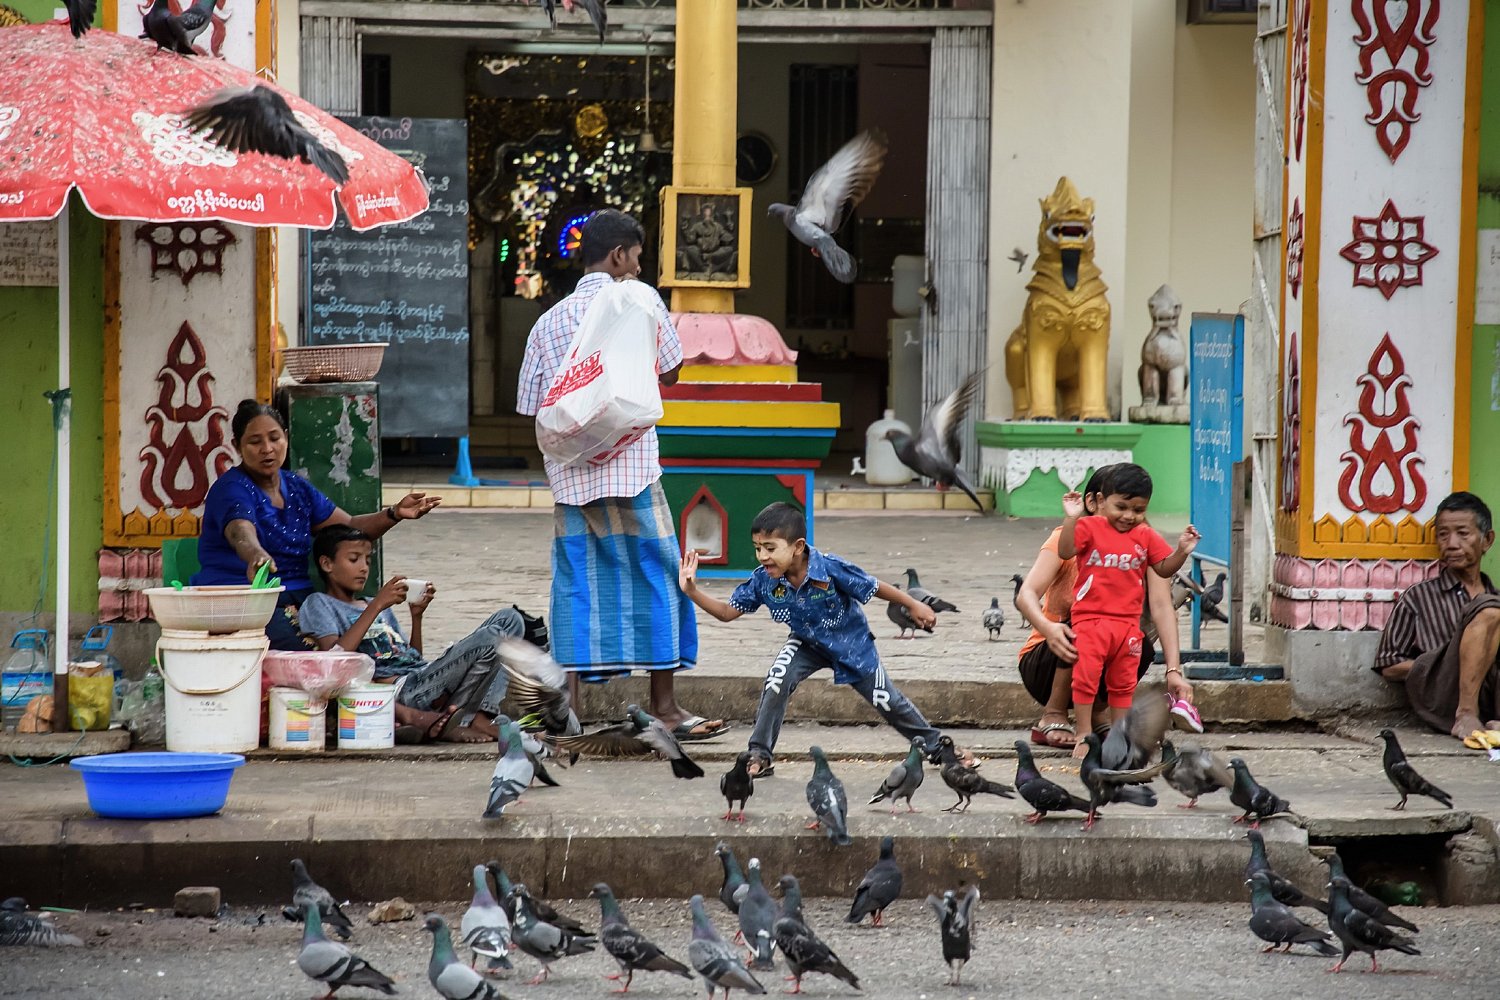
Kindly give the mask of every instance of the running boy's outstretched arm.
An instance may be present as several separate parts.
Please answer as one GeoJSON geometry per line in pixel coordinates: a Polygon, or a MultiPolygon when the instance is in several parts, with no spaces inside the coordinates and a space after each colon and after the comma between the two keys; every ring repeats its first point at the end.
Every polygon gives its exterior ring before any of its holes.
{"type": "Polygon", "coordinates": [[[873,598],[904,606],[917,626],[925,631],[932,631],[936,623],[936,613],[933,609],[892,584],[877,580],[877,588],[873,598]]]}
{"type": "Polygon", "coordinates": [[[696,578],[699,560],[699,555],[696,549],[690,549],[682,557],[679,570],[679,584],[684,594],[699,607],[717,619],[724,622],[732,621],[742,616],[742,612],[726,602],[710,596],[698,588],[696,578]]]}
{"type": "Polygon", "coordinates": [[[1064,494],[1062,501],[1064,515],[1058,545],[1058,556],[1065,563],[1075,557],[1077,553],[1075,534],[1078,520],[1085,513],[1084,496],[1076,490],[1064,494]]]}
{"type": "Polygon", "coordinates": [[[1189,524],[1180,535],[1177,547],[1171,555],[1152,566],[1159,576],[1169,579],[1185,564],[1187,558],[1195,549],[1201,536],[1194,526],[1189,524]]]}

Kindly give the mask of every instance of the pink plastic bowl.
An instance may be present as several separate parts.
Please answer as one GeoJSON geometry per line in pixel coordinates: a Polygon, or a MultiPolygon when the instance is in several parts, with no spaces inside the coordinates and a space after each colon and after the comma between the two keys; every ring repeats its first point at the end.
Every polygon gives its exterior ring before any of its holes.
{"type": "Polygon", "coordinates": [[[340,650],[320,651],[283,651],[271,650],[264,655],[263,671],[272,686],[300,689],[317,698],[328,700],[350,685],[368,683],[374,675],[374,660],[361,653],[340,650]]]}

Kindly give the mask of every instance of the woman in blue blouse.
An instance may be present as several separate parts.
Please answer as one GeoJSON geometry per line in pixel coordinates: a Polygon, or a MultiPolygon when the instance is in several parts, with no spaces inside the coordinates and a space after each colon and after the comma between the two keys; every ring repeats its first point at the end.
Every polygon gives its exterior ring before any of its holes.
{"type": "Polygon", "coordinates": [[[284,588],[277,611],[266,628],[273,649],[296,650],[309,648],[297,627],[296,610],[313,589],[308,570],[314,532],[327,525],[349,524],[375,539],[403,520],[421,518],[440,503],[440,498],[417,493],[407,494],[399,503],[370,514],[354,515],[345,512],[304,479],[282,468],[288,448],[285,424],[276,408],[244,399],[231,422],[232,443],[242,459],[239,465],[225,472],[208,490],[199,542],[200,571],[192,578],[193,585],[232,585],[252,580],[263,563],[281,577],[284,588]]]}

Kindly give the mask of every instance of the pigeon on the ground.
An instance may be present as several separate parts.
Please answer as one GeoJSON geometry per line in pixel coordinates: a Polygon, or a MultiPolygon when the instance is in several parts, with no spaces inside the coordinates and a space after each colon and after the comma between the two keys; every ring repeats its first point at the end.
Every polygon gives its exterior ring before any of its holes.
{"type": "Polygon", "coordinates": [[[551,760],[565,768],[569,765],[553,752],[553,748],[535,735],[522,727],[518,720],[515,725],[520,730],[522,747],[533,768],[535,780],[552,787],[560,787],[560,783],[546,770],[545,762],[551,760]]]}
{"type": "Polygon", "coordinates": [[[1180,751],[1168,740],[1162,743],[1163,776],[1169,785],[1190,800],[1186,803],[1179,803],[1179,808],[1195,808],[1200,796],[1231,787],[1234,779],[1230,770],[1216,755],[1193,742],[1184,741],[1180,751]]]}
{"type": "Polygon", "coordinates": [[[1266,953],[1273,951],[1278,944],[1283,946],[1283,952],[1290,951],[1292,944],[1306,943],[1322,955],[1337,956],[1340,952],[1331,944],[1332,934],[1305,923],[1286,905],[1276,900],[1272,892],[1270,875],[1263,871],[1252,875],[1247,881],[1251,888],[1251,914],[1249,926],[1253,933],[1268,944],[1261,952],[1266,953]]]}
{"type": "MultiPolygon", "coordinates": [[[[1414,933],[1420,932],[1418,927],[1392,911],[1384,902],[1353,883],[1351,879],[1348,895],[1351,905],[1388,927],[1399,927],[1414,933]]],[[[1320,859],[1330,868],[1330,878],[1337,877],[1348,880],[1340,856],[1335,852],[1320,859]]]]}
{"type": "Polygon", "coordinates": [[[1012,605],[1019,610],[1018,599],[1019,592],[1024,583],[1024,577],[1018,573],[1012,575],[1011,579],[1013,584],[1012,605]]]}
{"type": "Polygon", "coordinates": [[[275,91],[260,84],[247,88],[227,90],[216,95],[211,102],[194,107],[186,115],[187,126],[195,132],[203,132],[207,141],[235,153],[256,153],[288,160],[299,160],[315,167],[340,186],[349,180],[348,166],[340,154],[326,146],[299,121],[285,99],[275,91]]]}
{"type": "Polygon", "coordinates": [[[1136,689],[1130,708],[1111,725],[1101,742],[1101,763],[1104,768],[1115,770],[1132,770],[1144,767],[1153,759],[1170,723],[1170,704],[1162,687],[1142,685],[1136,689]]]}
{"type": "Polygon", "coordinates": [[[871,805],[887,798],[891,800],[891,814],[895,816],[897,803],[902,799],[906,800],[908,812],[917,812],[912,803],[912,797],[924,780],[923,760],[925,755],[925,748],[921,737],[912,737],[911,747],[904,762],[896,766],[882,783],[869,801],[871,805]]]}
{"type": "Polygon", "coordinates": [[[1224,572],[1220,572],[1211,585],[1203,589],[1199,597],[1200,616],[1222,623],[1227,623],[1228,619],[1220,608],[1225,596],[1225,583],[1227,576],[1224,572]]]}
{"type": "Polygon", "coordinates": [[[497,642],[496,649],[499,662],[508,679],[507,697],[526,717],[537,716],[545,733],[550,737],[576,736],[582,733],[581,725],[571,705],[567,674],[545,650],[522,638],[506,637],[497,642]]]}
{"type": "Polygon", "coordinates": [[[866,873],[856,889],[850,911],[845,921],[849,923],[860,923],[866,915],[872,916],[872,925],[878,927],[883,926],[883,911],[900,896],[902,884],[902,871],[894,857],[894,837],[886,836],[881,841],[879,859],[866,873]]]}
{"type": "Polygon", "coordinates": [[[328,998],[332,997],[337,989],[348,986],[360,987],[379,991],[388,995],[395,995],[394,981],[378,971],[344,945],[330,940],[324,935],[318,906],[309,902],[303,907],[304,929],[301,948],[297,957],[297,966],[308,977],[329,986],[328,998]]]}
{"type": "Polygon", "coordinates": [[[1290,907],[1309,907],[1325,914],[1329,911],[1327,903],[1317,897],[1306,894],[1292,882],[1274,871],[1269,862],[1262,834],[1255,828],[1247,831],[1251,853],[1245,869],[1245,876],[1248,880],[1259,874],[1265,874],[1268,888],[1276,901],[1290,907]]]}
{"type": "Polygon", "coordinates": [[[840,282],[851,285],[856,279],[858,266],[853,257],[836,242],[834,237],[852,212],[869,192],[879,174],[888,148],[887,137],[879,129],[869,129],[851,139],[814,173],[808,181],[796,206],[773,202],[767,213],[778,218],[798,241],[809,247],[813,255],[820,258],[831,275],[840,282]]]}
{"type": "Polygon", "coordinates": [[[982,626],[986,631],[988,639],[992,640],[998,638],[1001,634],[1005,621],[998,597],[992,597],[991,606],[982,613],[982,626]]]}
{"type": "MultiPolygon", "coordinates": [[[[904,571],[907,578],[907,594],[933,609],[934,613],[951,612],[957,613],[959,609],[951,603],[929,592],[922,587],[915,569],[909,568],[904,571]]],[[[889,601],[887,609],[888,618],[902,629],[897,638],[904,638],[907,631],[911,631],[914,636],[918,626],[905,606],[889,601]]],[[[926,626],[925,631],[931,632],[932,628],[926,626]]]]}
{"type": "Polygon", "coordinates": [[[153,40],[160,49],[168,49],[182,55],[196,55],[193,43],[211,24],[216,0],[195,0],[191,6],[180,14],[173,14],[169,0],[154,0],[143,17],[143,31],[139,38],[153,40]]]}
{"type": "Polygon", "coordinates": [[[690,900],[693,928],[688,950],[690,964],[703,977],[711,1000],[716,988],[724,988],[726,1000],[732,987],[753,994],[766,994],[765,988],[748,970],[731,945],[724,941],[706,915],[702,895],[693,895],[690,900]]]}
{"type": "Polygon", "coordinates": [[[703,769],[689,757],[670,729],[636,705],[627,705],[626,719],[616,725],[586,734],[553,738],[551,742],[568,751],[608,757],[639,756],[655,753],[668,760],[674,775],[681,779],[692,779],[704,776],[703,769]]]}
{"type": "MultiPolygon", "coordinates": [[[[559,912],[547,901],[531,894],[529,900],[532,912],[542,921],[582,937],[594,937],[593,933],[577,920],[559,912]]],[[[495,882],[495,894],[511,923],[515,923],[516,897],[512,892],[513,884],[498,861],[492,860],[485,865],[495,882]]]]}
{"type": "Polygon", "coordinates": [[[1030,746],[1023,740],[1017,740],[1015,744],[1018,760],[1015,786],[1022,798],[1032,806],[1034,812],[1025,817],[1026,822],[1033,824],[1039,823],[1048,813],[1075,810],[1087,813],[1089,809],[1089,801],[1073,794],[1063,787],[1042,776],[1036,767],[1030,746]]]}
{"type": "Polygon", "coordinates": [[[81,947],[83,942],[77,936],[59,932],[51,922],[41,917],[30,914],[25,900],[19,897],[10,897],[0,904],[0,946],[71,947],[81,947]]]}
{"type": "Polygon", "coordinates": [[[97,7],[97,0],[64,0],[64,4],[67,11],[70,30],[74,39],[79,38],[90,29],[97,7]]]}
{"type": "Polygon", "coordinates": [[[624,986],[616,992],[628,993],[635,971],[661,971],[692,979],[692,974],[688,967],[666,955],[659,947],[630,926],[611,889],[606,883],[601,882],[593,886],[588,895],[599,900],[601,911],[601,929],[599,938],[604,950],[614,958],[620,969],[620,973],[606,977],[617,981],[624,977],[624,986]]]}
{"type": "Polygon", "coordinates": [[[1082,829],[1089,831],[1097,820],[1097,812],[1100,807],[1118,801],[1153,808],[1157,802],[1155,794],[1146,784],[1153,780],[1164,768],[1161,763],[1138,769],[1124,770],[1105,768],[1101,761],[1102,743],[1097,733],[1089,733],[1084,738],[1087,748],[1087,754],[1080,767],[1080,778],[1090,794],[1090,805],[1088,814],[1082,829]]]}
{"type": "Polygon", "coordinates": [[[535,912],[530,894],[525,884],[517,883],[510,889],[516,900],[512,940],[514,945],[540,963],[542,970],[528,983],[535,986],[550,977],[550,964],[562,958],[593,952],[596,941],[595,937],[578,935],[541,920],[535,912]]]}
{"type": "Polygon", "coordinates": [[[460,932],[461,941],[469,947],[473,958],[471,965],[477,966],[480,957],[487,959],[487,972],[492,975],[514,967],[508,957],[511,944],[511,923],[506,912],[490,892],[487,865],[476,865],[473,870],[474,891],[470,905],[461,919],[460,932]]]}
{"type": "Polygon", "coordinates": [[[847,796],[842,782],[832,773],[823,750],[814,745],[808,751],[814,762],[813,773],[806,786],[806,799],[814,815],[814,820],[806,829],[823,829],[831,842],[837,846],[848,846],[853,842],[848,833],[848,811],[847,796]]]}
{"type": "Polygon", "coordinates": [[[727,810],[721,819],[728,820],[734,819],[734,803],[739,802],[739,812],[738,821],[745,822],[745,805],[754,792],[754,783],[748,771],[748,767],[752,754],[748,751],[741,751],[737,756],[734,766],[721,777],[720,785],[721,793],[726,800],[727,810]]]}
{"type": "Polygon", "coordinates": [[[449,930],[442,917],[430,912],[424,919],[424,929],[433,934],[433,945],[427,969],[428,979],[436,991],[447,1000],[507,1000],[495,984],[485,981],[481,975],[459,960],[453,947],[449,930]]]}
{"type": "Polygon", "coordinates": [[[292,906],[283,908],[283,915],[289,920],[302,921],[304,907],[309,903],[317,906],[322,922],[333,928],[342,940],[348,940],[352,932],[352,923],[342,910],[340,905],[329,892],[311,878],[304,863],[299,859],[294,859],[292,863],[294,892],[292,906]]]}
{"type": "Polygon", "coordinates": [[[1335,876],[1330,881],[1329,918],[1330,928],[1343,945],[1343,954],[1339,962],[1329,971],[1338,972],[1356,950],[1370,955],[1373,971],[1378,971],[1376,951],[1389,949],[1412,955],[1422,954],[1412,940],[1396,933],[1373,917],[1355,908],[1349,898],[1350,883],[1345,877],[1335,876]]]}
{"type": "Polygon", "coordinates": [[[970,959],[972,951],[972,911],[980,896],[977,886],[971,885],[960,900],[954,890],[946,890],[940,899],[937,895],[927,895],[926,902],[939,921],[944,962],[951,969],[947,985],[960,987],[962,966],[970,959]]]}
{"type": "Polygon", "coordinates": [[[802,977],[809,972],[818,972],[838,978],[856,989],[860,989],[859,980],[828,945],[819,939],[806,923],[802,914],[800,886],[793,875],[783,875],[779,882],[783,897],[781,912],[774,925],[773,932],[775,942],[785,958],[795,986],[787,993],[800,994],[802,977]]]}
{"type": "MultiPolygon", "coordinates": [[[[565,10],[571,13],[577,8],[581,8],[588,14],[598,33],[600,45],[604,43],[607,21],[606,0],[561,0],[565,10]]],[[[552,28],[556,29],[556,18],[555,5],[558,0],[541,0],[552,28]]]]}
{"type": "Polygon", "coordinates": [[[1400,802],[1391,809],[1398,810],[1405,809],[1409,795],[1420,795],[1432,798],[1449,809],[1453,809],[1453,801],[1450,795],[1421,776],[1408,761],[1393,731],[1387,727],[1378,732],[1385,745],[1382,763],[1385,774],[1400,794],[1400,802]]]}
{"type": "Polygon", "coordinates": [[[530,785],[534,775],[534,766],[523,748],[520,729],[504,714],[496,716],[497,729],[501,755],[493,771],[486,806],[481,814],[484,819],[498,819],[502,817],[507,806],[518,800],[530,785]]]}
{"type": "Polygon", "coordinates": [[[1014,788],[1002,783],[989,781],[982,777],[975,768],[965,765],[959,758],[952,738],[946,735],[940,737],[934,752],[943,782],[958,795],[956,803],[942,810],[948,812],[966,812],[973,796],[980,794],[990,794],[1013,799],[1014,788]]]}
{"type": "Polygon", "coordinates": [[[1234,757],[1228,762],[1235,775],[1230,795],[1231,803],[1245,811],[1242,815],[1234,819],[1234,823],[1250,821],[1252,829],[1258,829],[1261,820],[1280,814],[1290,812],[1292,805],[1255,781],[1242,757],[1234,757]]]}
{"type": "Polygon", "coordinates": [[[941,492],[956,486],[968,496],[982,515],[987,513],[963,469],[959,465],[962,447],[962,424],[982,385],[983,371],[972,373],[951,393],[926,414],[915,438],[898,428],[887,431],[883,437],[891,442],[901,463],[925,478],[932,479],[941,492]]]}
{"type": "Polygon", "coordinates": [[[725,841],[719,841],[715,847],[715,854],[720,858],[723,869],[723,880],[719,894],[719,898],[730,912],[737,915],[741,904],[748,890],[748,884],[732,849],[725,841]]]}
{"type": "Polygon", "coordinates": [[[747,891],[739,906],[738,919],[740,934],[748,952],[747,961],[751,970],[766,971],[774,969],[774,942],[772,929],[776,920],[777,910],[775,903],[764,886],[759,858],[751,857],[747,864],[747,891]]]}

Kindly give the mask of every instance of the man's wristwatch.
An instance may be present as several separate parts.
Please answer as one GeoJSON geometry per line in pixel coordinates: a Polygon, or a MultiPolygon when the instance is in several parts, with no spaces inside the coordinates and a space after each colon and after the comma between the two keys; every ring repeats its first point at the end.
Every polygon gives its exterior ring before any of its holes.
{"type": "Polygon", "coordinates": [[[389,519],[394,523],[399,523],[400,518],[396,513],[393,506],[388,505],[384,508],[384,512],[389,519]]]}

